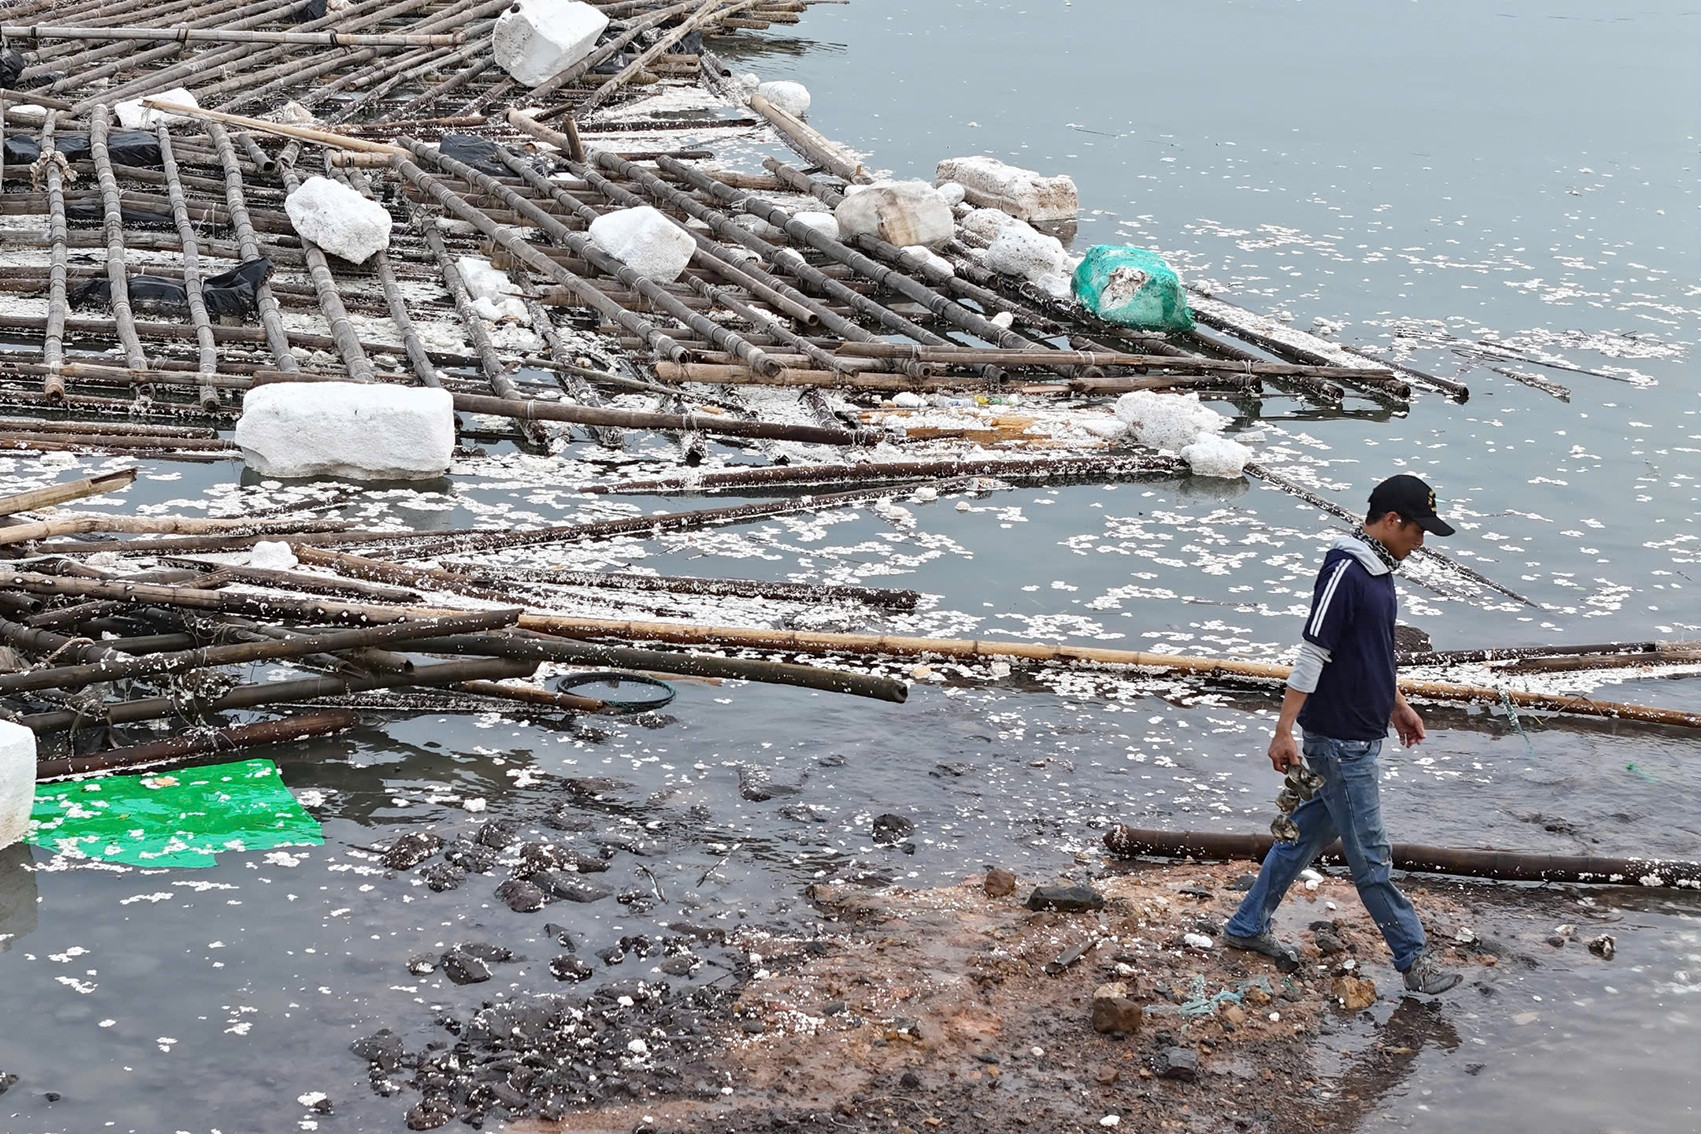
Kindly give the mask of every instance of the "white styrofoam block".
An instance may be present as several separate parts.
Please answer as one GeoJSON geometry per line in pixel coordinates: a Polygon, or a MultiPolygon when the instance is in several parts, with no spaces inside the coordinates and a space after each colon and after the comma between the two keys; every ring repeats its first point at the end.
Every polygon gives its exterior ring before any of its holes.
{"type": "Polygon", "coordinates": [[[1202,434],[1219,434],[1228,423],[1228,419],[1200,403],[1197,394],[1181,394],[1153,391],[1134,391],[1119,398],[1115,406],[1116,416],[1127,425],[1139,442],[1157,449],[1179,452],[1199,439],[1202,434]]]}
{"type": "Polygon", "coordinates": [[[259,541],[250,549],[247,566],[269,570],[292,570],[300,563],[288,543],[283,541],[259,541]]]}
{"type": "Polygon", "coordinates": [[[922,396],[912,391],[901,391],[893,396],[892,402],[895,407],[902,408],[924,408],[928,403],[922,396]]]}
{"type": "Polygon", "coordinates": [[[977,206],[995,208],[1027,221],[1045,221],[1071,219],[1076,216],[1079,206],[1077,189],[1072,179],[1062,175],[1049,177],[984,156],[944,159],[936,167],[936,183],[956,182],[962,186],[969,201],[977,206]]]}
{"type": "Polygon", "coordinates": [[[36,780],[36,739],[33,730],[10,721],[0,721],[0,847],[6,847],[23,839],[28,833],[36,780]]]}
{"type": "MultiPolygon", "coordinates": [[[[142,98],[117,102],[113,108],[120,125],[126,129],[154,128],[162,121],[172,126],[193,121],[190,117],[144,107],[142,98]]],[[[144,97],[176,104],[198,108],[199,104],[191,91],[177,86],[167,91],[148,95],[144,97]]]]}
{"type": "Polygon", "coordinates": [[[764,82],[758,85],[756,92],[766,98],[770,104],[781,110],[794,116],[802,117],[808,110],[812,102],[810,92],[803,84],[788,80],[764,82]]]}
{"type": "Polygon", "coordinates": [[[960,223],[962,228],[968,233],[985,241],[991,241],[1006,227],[1018,223],[1017,219],[1000,210],[985,208],[976,208],[963,217],[960,223]]]}
{"type": "Polygon", "coordinates": [[[992,241],[988,249],[987,266],[998,273],[1036,281],[1046,276],[1061,273],[1066,263],[1065,249],[1057,238],[1041,233],[1024,223],[1018,221],[1004,227],[992,241]]]}
{"type": "Polygon", "coordinates": [[[1247,446],[1210,432],[1200,433],[1194,442],[1182,448],[1180,454],[1195,475],[1225,478],[1240,478],[1246,464],[1252,459],[1253,453],[1247,446]]]}
{"type": "Polygon", "coordinates": [[[456,270],[472,299],[488,299],[499,303],[505,297],[517,295],[518,289],[504,272],[495,268],[489,260],[481,257],[461,256],[456,260],[456,270]]]}
{"type": "Polygon", "coordinates": [[[842,237],[849,242],[863,235],[874,235],[896,246],[924,245],[937,250],[955,235],[955,218],[949,206],[933,187],[918,181],[891,181],[877,183],[847,197],[834,209],[842,237]]]}
{"type": "Polygon", "coordinates": [[[267,384],[247,391],[234,435],[248,465],[263,475],[290,478],[328,475],[360,480],[417,480],[443,476],[450,465],[455,439],[452,396],[444,389],[407,387],[376,383],[312,382],[267,384]]]}
{"type": "Polygon", "coordinates": [[[696,250],[696,242],[688,232],[650,205],[604,213],[589,225],[588,234],[596,245],[642,275],[663,282],[673,282],[682,274],[696,250]]]}
{"type": "Polygon", "coordinates": [[[957,182],[951,181],[946,181],[936,187],[941,196],[948,204],[954,208],[966,200],[966,192],[964,186],[957,182]]]}
{"type": "Polygon", "coordinates": [[[904,247],[902,251],[911,254],[926,263],[938,273],[948,276],[955,274],[955,269],[951,261],[929,248],[919,245],[904,247]]]}
{"type": "Polygon", "coordinates": [[[515,81],[528,87],[535,87],[584,59],[591,53],[609,21],[608,17],[592,5],[575,0],[519,0],[495,19],[492,48],[496,61],[515,81]]]}
{"type": "Polygon", "coordinates": [[[363,263],[374,254],[388,247],[392,223],[391,215],[383,206],[345,185],[321,176],[312,176],[285,198],[285,211],[297,234],[319,246],[324,251],[356,264],[363,263]]]}
{"type": "Polygon", "coordinates": [[[793,214],[793,219],[834,239],[839,239],[840,232],[837,220],[831,212],[821,211],[801,211],[793,214]]]}

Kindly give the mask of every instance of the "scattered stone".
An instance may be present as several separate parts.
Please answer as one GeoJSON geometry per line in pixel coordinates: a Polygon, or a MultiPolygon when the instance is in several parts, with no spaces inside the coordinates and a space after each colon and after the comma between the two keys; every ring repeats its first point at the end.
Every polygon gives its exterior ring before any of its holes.
{"type": "Polygon", "coordinates": [[[496,867],[498,854],[495,849],[475,843],[464,838],[458,838],[444,850],[444,857],[446,861],[471,873],[487,873],[496,867]]]}
{"type": "Polygon", "coordinates": [[[449,862],[433,863],[421,871],[420,876],[433,892],[444,892],[456,889],[464,882],[467,873],[461,868],[449,862]]]}
{"type": "Polygon", "coordinates": [[[799,117],[803,116],[808,110],[812,101],[810,93],[804,85],[794,81],[781,80],[760,83],[755,93],[762,95],[772,105],[788,114],[799,117]]]}
{"type": "Polygon", "coordinates": [[[433,832],[412,832],[399,836],[379,860],[388,869],[404,871],[409,870],[433,855],[444,846],[444,840],[433,832]]]}
{"type": "Polygon", "coordinates": [[[386,1072],[393,1070],[399,1065],[404,1054],[404,1045],[401,1037],[389,1028],[384,1028],[371,1035],[357,1040],[350,1044],[350,1051],[359,1058],[376,1065],[386,1072]]]}
{"type": "Polygon", "coordinates": [[[626,950],[617,944],[605,948],[597,952],[597,956],[605,965],[610,967],[622,963],[626,957],[626,950]]]}
{"type": "Polygon", "coordinates": [[[517,830],[514,823],[500,819],[490,819],[480,826],[474,839],[475,842],[482,846],[500,850],[512,845],[518,838],[517,830]]]}
{"type": "Polygon", "coordinates": [[[1377,1000],[1378,996],[1376,987],[1373,981],[1367,978],[1360,978],[1349,976],[1336,977],[1331,986],[1330,995],[1344,1012],[1356,1013],[1366,1009],[1377,1000]]]}
{"type": "Polygon", "coordinates": [[[1034,889],[1027,900],[1027,908],[1036,911],[1049,909],[1067,913],[1092,911],[1102,909],[1105,903],[1103,895],[1088,886],[1082,885],[1064,886],[1039,886],[1034,889]]]}
{"type": "Polygon", "coordinates": [[[677,955],[662,959],[658,966],[664,974],[677,977],[688,976],[695,968],[699,962],[695,957],[688,955],[677,955]]]}
{"type": "Polygon", "coordinates": [[[446,1125],[455,1117],[455,1108],[447,1098],[433,1096],[423,1099],[406,1112],[405,1121],[408,1128],[415,1131],[436,1129],[446,1125]]]}
{"type": "Polygon", "coordinates": [[[595,970],[591,965],[570,953],[563,953],[550,961],[549,968],[552,975],[559,981],[581,981],[589,979],[595,975],[595,970]]]}
{"type": "Polygon", "coordinates": [[[1589,941],[1587,946],[1590,952],[1608,960],[1612,959],[1616,951],[1616,941],[1612,935],[1602,935],[1589,941]]]}
{"type": "Polygon", "coordinates": [[[311,176],[285,198],[285,211],[295,232],[327,252],[355,264],[361,264],[389,245],[392,219],[387,209],[348,186],[322,176],[311,176]]]}
{"type": "Polygon", "coordinates": [[[987,871],[983,884],[984,891],[989,898],[1000,898],[1008,896],[1014,892],[1017,884],[1017,877],[1011,872],[998,868],[994,868],[987,871]]]}
{"type": "Polygon", "coordinates": [[[609,18],[592,5],[574,0],[519,0],[497,17],[493,33],[492,50],[497,63],[518,83],[528,88],[537,86],[588,56],[609,22],[609,18]]]}
{"type": "Polygon", "coordinates": [[[900,1078],[900,1085],[905,1088],[910,1089],[916,1089],[922,1087],[922,1078],[920,1074],[912,1068],[904,1071],[900,1078]]]}
{"type": "Polygon", "coordinates": [[[1343,941],[1330,929],[1314,931],[1314,941],[1320,954],[1327,956],[1345,951],[1346,947],[1343,941]]]}
{"type": "Polygon", "coordinates": [[[1563,948],[1568,940],[1564,935],[1554,934],[1546,938],[1546,943],[1555,948],[1563,948]]]}
{"type": "Polygon", "coordinates": [[[746,800],[754,802],[764,802],[778,796],[795,795],[801,791],[803,781],[800,775],[789,776],[777,782],[771,770],[754,765],[740,765],[738,769],[740,795],[746,800]]]}
{"type": "Polygon", "coordinates": [[[263,385],[246,392],[234,437],[248,465],[261,475],[288,478],[334,476],[357,480],[415,480],[437,478],[447,473],[455,445],[454,411],[448,390],[413,388],[379,383],[317,382],[263,385]]]}
{"type": "Polygon", "coordinates": [[[1120,1080],[1120,1070],[1113,1065],[1105,1064],[1096,1069],[1094,1073],[1094,1079],[1100,1086],[1113,1086],[1120,1080]]]}
{"type": "Polygon", "coordinates": [[[555,923],[545,923],[544,931],[548,939],[554,944],[570,952],[576,951],[576,946],[567,928],[555,923]]]}
{"type": "Polygon", "coordinates": [[[890,813],[884,813],[875,818],[872,825],[872,839],[877,844],[893,844],[914,831],[914,825],[912,821],[902,816],[890,813]]]}
{"type": "Polygon", "coordinates": [[[696,242],[689,232],[653,207],[647,206],[614,210],[597,217],[587,228],[588,235],[597,246],[641,275],[662,283],[672,283],[683,273],[696,251],[696,242]]]}
{"type": "Polygon", "coordinates": [[[1246,1012],[1238,1005],[1231,1003],[1224,1003],[1219,1012],[1220,1019],[1225,1027],[1238,1027],[1244,1024],[1246,1020],[1246,1012]]]}
{"type": "Polygon", "coordinates": [[[936,184],[954,183],[961,186],[966,200],[978,207],[995,208],[1026,221],[1068,220],[1076,217],[1079,207],[1077,186],[1069,176],[1046,176],[985,156],[944,159],[936,165],[936,184]]]}
{"type": "Polygon", "coordinates": [[[549,895],[543,887],[533,881],[523,879],[511,878],[498,885],[495,895],[513,911],[519,913],[535,912],[543,908],[549,901],[549,895]]]}
{"type": "Polygon", "coordinates": [[[1154,1056],[1152,1069],[1158,1077],[1189,1082],[1196,1081],[1198,1074],[1198,1057],[1196,1052],[1191,1049],[1172,1045],[1160,1051],[1154,1056]]]}
{"type": "Polygon", "coordinates": [[[407,964],[408,971],[414,975],[427,975],[437,970],[437,958],[425,955],[417,955],[410,958],[407,964]]]}
{"type": "Polygon", "coordinates": [[[1228,884],[1227,889],[1236,892],[1249,892],[1256,883],[1257,876],[1253,874],[1244,874],[1237,877],[1228,884]]]}
{"type": "Polygon", "coordinates": [[[1196,885],[1185,885],[1180,888],[1178,892],[1183,895],[1197,898],[1203,900],[1213,897],[1212,891],[1202,886],[1196,885]]]}
{"type": "Polygon", "coordinates": [[[1111,982],[1101,985],[1094,991],[1091,1008],[1091,1020],[1093,1029],[1100,1033],[1116,1033],[1133,1034],[1139,1030],[1143,1019],[1143,1009],[1130,998],[1128,986],[1121,982],[1111,982]]]}
{"type": "Polygon", "coordinates": [[[900,247],[923,245],[931,249],[939,249],[955,235],[955,219],[950,207],[932,186],[914,181],[890,181],[876,183],[847,196],[834,208],[842,239],[854,242],[858,236],[873,235],[900,247]]]}
{"type": "Polygon", "coordinates": [[[460,985],[483,982],[491,979],[492,973],[488,964],[482,959],[456,949],[451,949],[443,954],[440,967],[453,983],[460,985]]]}
{"type": "Polygon", "coordinates": [[[581,903],[594,902],[610,896],[615,892],[610,888],[585,879],[575,874],[559,871],[540,871],[532,876],[532,881],[553,897],[581,903]]]}
{"type": "Polygon", "coordinates": [[[824,1005],[822,1011],[825,1016],[832,1016],[844,1013],[848,1008],[847,1002],[841,999],[837,999],[828,1002],[824,1005]]]}

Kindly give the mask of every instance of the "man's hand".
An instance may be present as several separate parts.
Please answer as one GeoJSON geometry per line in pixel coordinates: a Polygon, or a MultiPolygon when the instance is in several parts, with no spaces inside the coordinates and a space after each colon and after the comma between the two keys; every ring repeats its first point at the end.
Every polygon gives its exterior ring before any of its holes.
{"type": "Polygon", "coordinates": [[[1297,766],[1301,764],[1300,752],[1291,730],[1277,729],[1268,750],[1268,755],[1273,767],[1277,773],[1285,774],[1289,766],[1297,766]]]}
{"type": "Polygon", "coordinates": [[[1391,715],[1391,722],[1403,746],[1409,749],[1415,747],[1426,738],[1426,731],[1422,720],[1418,713],[1403,698],[1398,700],[1391,715]]]}

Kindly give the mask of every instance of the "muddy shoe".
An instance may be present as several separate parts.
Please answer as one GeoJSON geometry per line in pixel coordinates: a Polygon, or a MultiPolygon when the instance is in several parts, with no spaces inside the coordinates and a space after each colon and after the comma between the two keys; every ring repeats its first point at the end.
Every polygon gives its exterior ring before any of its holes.
{"type": "Polygon", "coordinates": [[[1225,926],[1221,934],[1221,940],[1231,948],[1256,952],[1274,959],[1279,970],[1285,972],[1295,971],[1299,966],[1297,950],[1292,946],[1279,942],[1268,929],[1254,937],[1244,937],[1229,932],[1225,926]]]}
{"type": "Polygon", "coordinates": [[[1408,991],[1432,995],[1438,995],[1456,986],[1462,979],[1461,973],[1442,968],[1432,955],[1425,951],[1404,974],[1404,987],[1408,991]]]}

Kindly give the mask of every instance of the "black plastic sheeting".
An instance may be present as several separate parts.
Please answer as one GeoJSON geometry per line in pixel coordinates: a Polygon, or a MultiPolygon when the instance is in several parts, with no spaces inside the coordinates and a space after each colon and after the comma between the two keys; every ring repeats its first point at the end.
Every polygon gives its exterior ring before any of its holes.
{"type": "MultiPolygon", "coordinates": [[[[273,265],[269,259],[262,258],[242,263],[231,271],[205,279],[202,285],[202,296],[209,315],[216,317],[258,315],[256,292],[272,275],[273,265]]],[[[187,290],[180,281],[144,275],[128,278],[127,286],[131,308],[140,313],[180,314],[187,311],[187,290]]],[[[111,287],[108,278],[93,278],[76,287],[71,296],[72,305],[111,306],[111,287]]]]}
{"type": "Polygon", "coordinates": [[[308,2],[294,10],[289,17],[290,21],[297,24],[305,23],[324,18],[327,13],[327,0],[308,0],[308,2]]]}
{"type": "Polygon", "coordinates": [[[0,87],[15,89],[27,64],[25,57],[14,49],[8,47],[0,50],[0,87]]]}
{"type": "Polygon", "coordinates": [[[512,176],[512,172],[499,156],[504,149],[488,139],[472,135],[451,133],[443,135],[439,144],[439,150],[445,156],[459,161],[483,173],[493,176],[512,176]]]}
{"type": "MultiPolygon", "coordinates": [[[[161,168],[162,162],[157,136],[146,130],[120,130],[109,133],[107,142],[110,159],[116,164],[140,167],[161,168]]],[[[38,140],[25,134],[5,138],[5,159],[8,164],[32,164],[41,157],[38,140]]],[[[55,136],[55,150],[72,162],[91,159],[90,143],[86,135],[55,136]]]]}

